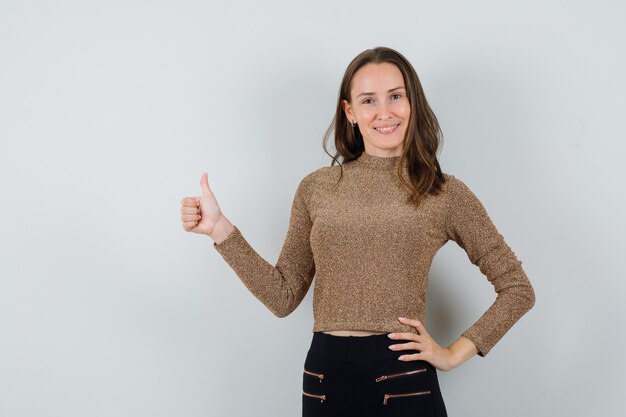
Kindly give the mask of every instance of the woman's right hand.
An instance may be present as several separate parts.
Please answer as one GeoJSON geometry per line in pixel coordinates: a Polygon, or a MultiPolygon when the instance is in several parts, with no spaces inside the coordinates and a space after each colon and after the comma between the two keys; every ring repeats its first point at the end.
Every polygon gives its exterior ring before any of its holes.
{"type": "Polygon", "coordinates": [[[215,197],[208,184],[208,175],[205,171],[200,180],[200,184],[202,191],[202,195],[198,197],[187,197],[183,198],[181,208],[183,227],[186,231],[212,236],[218,224],[223,221],[229,223],[223,215],[215,197]]]}

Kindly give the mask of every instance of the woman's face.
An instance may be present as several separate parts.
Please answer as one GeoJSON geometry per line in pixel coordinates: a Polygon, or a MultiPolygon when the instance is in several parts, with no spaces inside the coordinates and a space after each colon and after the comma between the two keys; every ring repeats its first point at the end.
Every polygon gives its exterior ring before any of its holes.
{"type": "Polygon", "coordinates": [[[402,74],[394,64],[388,63],[380,63],[378,64],[367,64],[359,69],[353,77],[350,94],[350,102],[344,100],[342,104],[347,117],[350,122],[356,122],[364,140],[365,151],[371,155],[384,157],[397,156],[401,155],[405,133],[410,119],[411,110],[402,74]]]}

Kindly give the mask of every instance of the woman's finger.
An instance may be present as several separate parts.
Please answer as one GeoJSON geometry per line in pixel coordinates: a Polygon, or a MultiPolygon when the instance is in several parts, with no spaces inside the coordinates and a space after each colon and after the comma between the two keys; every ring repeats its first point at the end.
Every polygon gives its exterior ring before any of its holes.
{"type": "Polygon", "coordinates": [[[425,360],[420,352],[415,354],[412,354],[402,355],[397,359],[404,361],[410,361],[425,360]]]}
{"type": "Polygon", "coordinates": [[[181,208],[181,213],[184,214],[198,214],[199,212],[199,208],[195,207],[192,207],[184,206],[182,207],[181,208]]]}
{"type": "Polygon", "coordinates": [[[416,328],[420,334],[421,335],[431,338],[428,332],[425,327],[421,321],[418,321],[416,327],[416,328]]]}
{"type": "Polygon", "coordinates": [[[429,334],[426,330],[422,322],[418,320],[411,319],[403,317],[398,318],[398,319],[401,323],[409,325],[417,329],[420,335],[429,336],[429,334]]]}
{"type": "Polygon", "coordinates": [[[419,336],[414,333],[402,333],[394,332],[396,333],[392,333],[388,334],[388,337],[392,339],[412,340],[417,340],[416,337],[419,336]]]}
{"type": "Polygon", "coordinates": [[[419,343],[417,342],[410,342],[408,343],[404,343],[400,344],[390,345],[389,348],[395,351],[402,350],[420,350],[419,347],[419,343]]]}
{"type": "Polygon", "coordinates": [[[213,194],[208,183],[208,174],[205,172],[202,176],[200,182],[201,187],[202,191],[202,196],[213,196],[213,194]]]}
{"type": "Polygon", "coordinates": [[[181,216],[181,220],[184,222],[191,222],[196,221],[200,219],[200,215],[196,214],[186,215],[186,214],[181,216]]]}
{"type": "Polygon", "coordinates": [[[186,197],[182,199],[181,204],[182,206],[189,207],[197,207],[199,200],[199,198],[195,197],[186,197]]]}
{"type": "Polygon", "coordinates": [[[191,222],[183,222],[183,226],[184,230],[189,231],[194,228],[197,224],[197,222],[193,221],[191,222]]]}

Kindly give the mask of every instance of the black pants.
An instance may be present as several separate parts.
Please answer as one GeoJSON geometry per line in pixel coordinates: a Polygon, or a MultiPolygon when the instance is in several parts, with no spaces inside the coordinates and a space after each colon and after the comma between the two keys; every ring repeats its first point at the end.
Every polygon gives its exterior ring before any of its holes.
{"type": "Polygon", "coordinates": [[[366,336],[335,336],[320,332],[315,332],[304,364],[302,405],[303,417],[380,417],[384,416],[403,417],[407,416],[448,417],[439,386],[436,368],[426,361],[401,361],[397,359],[400,355],[420,352],[415,350],[392,351],[387,346],[408,342],[389,339],[386,334],[366,336]]]}

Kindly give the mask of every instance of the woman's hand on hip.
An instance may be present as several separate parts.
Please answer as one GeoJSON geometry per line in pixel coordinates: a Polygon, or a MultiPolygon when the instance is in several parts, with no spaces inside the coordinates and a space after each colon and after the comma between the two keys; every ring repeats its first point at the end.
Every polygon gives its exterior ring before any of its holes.
{"type": "Polygon", "coordinates": [[[419,350],[420,353],[402,355],[399,359],[405,361],[423,360],[428,362],[433,365],[436,369],[443,371],[448,371],[459,365],[455,359],[455,356],[451,350],[440,346],[430,335],[426,330],[422,322],[416,320],[404,318],[397,319],[403,324],[408,325],[415,328],[420,334],[395,332],[388,335],[392,340],[408,340],[411,342],[391,345],[390,348],[395,351],[410,350],[419,350]]]}

